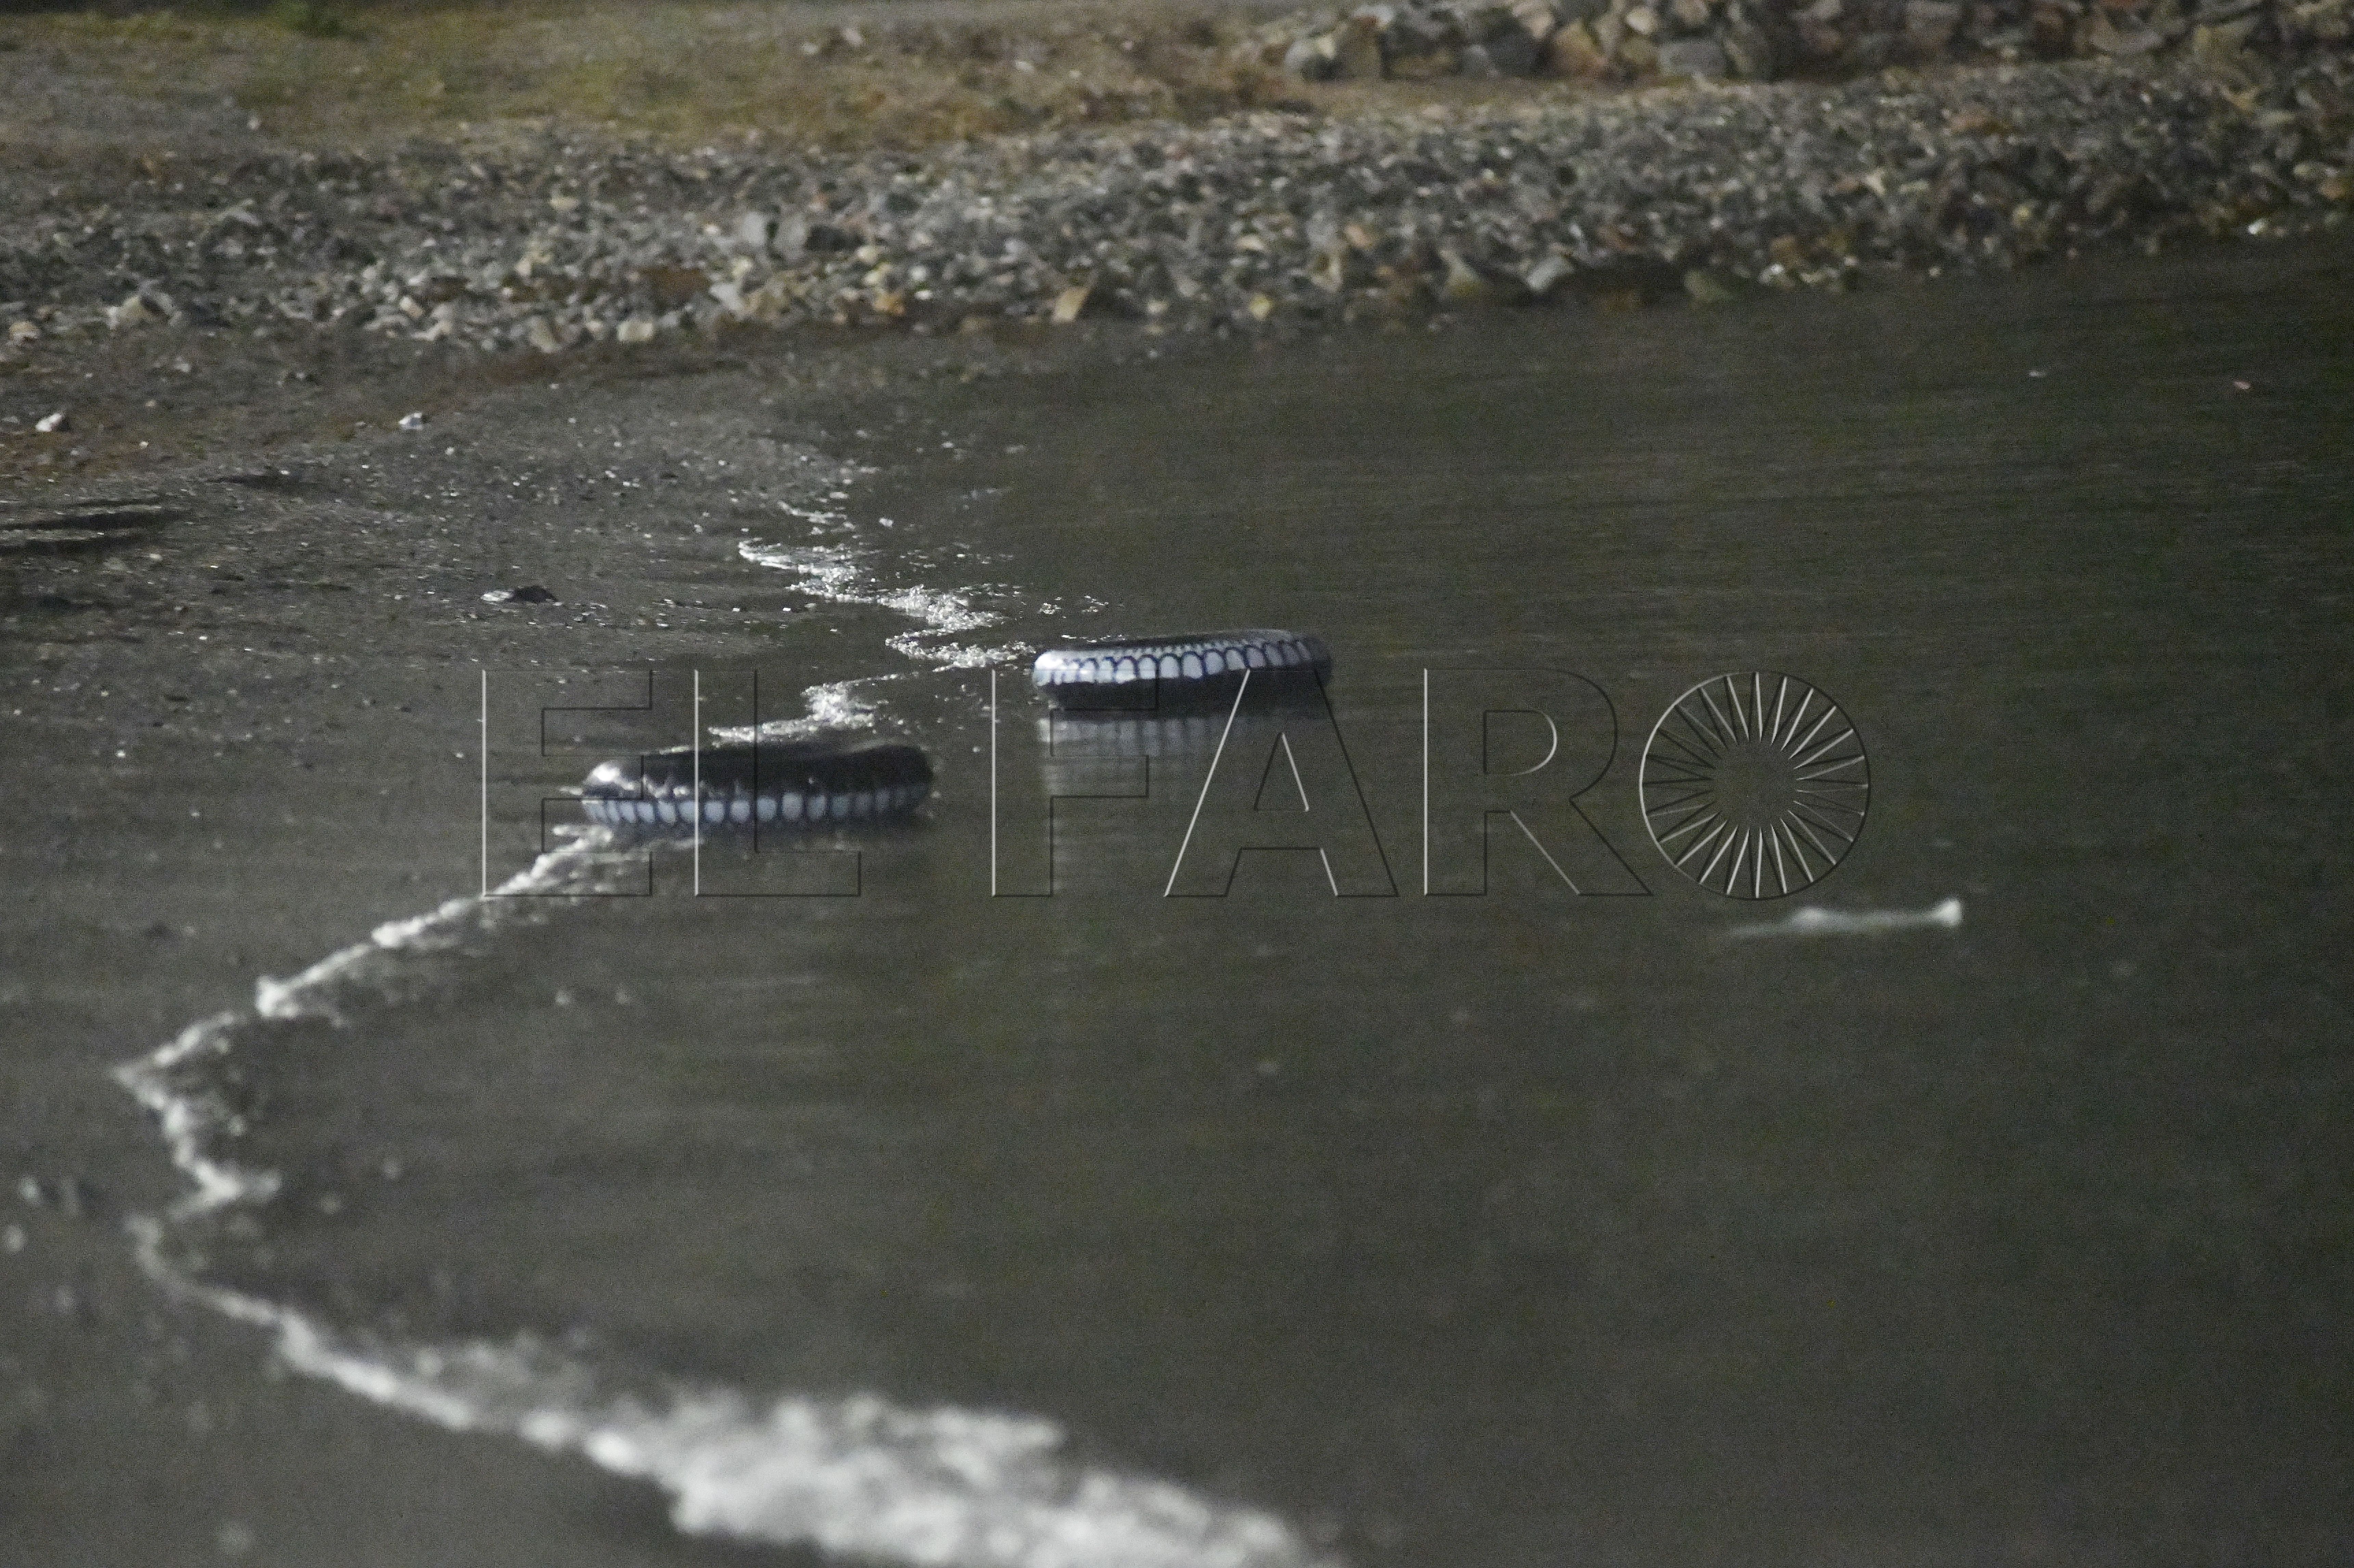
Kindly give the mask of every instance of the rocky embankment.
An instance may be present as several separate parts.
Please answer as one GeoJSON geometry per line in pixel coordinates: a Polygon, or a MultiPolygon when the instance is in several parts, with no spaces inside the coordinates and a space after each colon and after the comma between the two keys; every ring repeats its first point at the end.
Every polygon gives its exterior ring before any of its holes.
{"type": "Polygon", "coordinates": [[[1859,75],[1892,66],[2183,54],[2208,59],[2247,54],[2274,58],[2344,47],[2354,37],[2354,0],[1409,0],[1283,16],[1260,27],[1250,45],[1263,62],[1309,80],[1527,76],[1632,81],[1669,78],[1772,79],[1859,75]]]}
{"type": "Polygon", "coordinates": [[[2006,267],[2080,248],[2199,237],[2291,235],[2342,222],[2354,186],[2354,74],[2346,57],[2317,51],[2290,65],[2217,69],[2096,62],[1884,76],[1841,84],[1712,85],[1350,116],[1259,111],[1193,127],[1158,124],[944,145],[920,154],[778,154],[741,147],[684,153],[571,141],[418,146],[383,156],[261,153],[209,163],[154,159],[106,185],[86,175],[0,218],[0,355],[64,334],[154,332],[157,323],[308,326],[539,353],[757,323],[826,323],[941,331],[1006,322],[1129,317],[1157,329],[1283,326],[1550,299],[1712,301],[1744,286],[1840,287],[1877,268],[2006,267]]]}

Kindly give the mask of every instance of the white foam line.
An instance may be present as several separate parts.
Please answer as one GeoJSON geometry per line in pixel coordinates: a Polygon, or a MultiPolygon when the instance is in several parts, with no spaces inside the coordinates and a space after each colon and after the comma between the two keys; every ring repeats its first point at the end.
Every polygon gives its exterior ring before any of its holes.
{"type": "Polygon", "coordinates": [[[603,853],[613,840],[598,831],[546,855],[486,897],[454,898],[429,914],[388,924],[287,980],[258,981],[254,1011],[207,1017],[115,1075],[157,1118],[174,1161],[194,1186],[163,1220],[143,1215],[131,1222],[141,1264],[165,1289],[270,1332],[282,1362],[371,1402],[451,1429],[506,1435],[664,1489],[677,1528],[933,1568],[1338,1568],[1272,1512],[1211,1500],[1173,1484],[1073,1462],[1054,1424],[1021,1414],[902,1406],[871,1393],[831,1400],[789,1395],[760,1403],[735,1391],[669,1382],[650,1396],[608,1391],[594,1368],[531,1341],[403,1344],[343,1335],[290,1305],[205,1283],[171,1258],[172,1227],[237,1206],[267,1203],[282,1185],[278,1173],[240,1164],[225,1151],[247,1128],[207,1070],[257,1023],[320,1016],[345,1027],[358,1000],[396,1001],[403,992],[401,967],[514,921],[546,918],[549,895],[589,892],[634,863],[603,853]]]}
{"type": "Polygon", "coordinates": [[[259,979],[252,1013],[225,1012],[196,1022],[159,1050],[116,1069],[115,1078],[157,1118],[175,1162],[196,1183],[196,1191],[172,1211],[176,1221],[240,1202],[267,1201],[281,1184],[277,1173],[249,1169],[212,1156],[214,1145],[243,1135],[245,1123],[223,1096],[184,1086],[181,1080],[199,1075],[204,1059],[227,1057],[248,1022],[321,1017],[341,1023],[344,1005],[359,991],[383,1000],[393,992],[386,982],[404,954],[424,954],[455,948],[469,930],[485,932],[510,922],[545,918],[544,895],[597,891],[613,863],[605,853],[613,837],[598,829],[543,856],[485,896],[453,898],[427,915],[378,926],[367,938],[330,955],[289,980],[259,979]]]}
{"type": "Polygon", "coordinates": [[[732,1391],[675,1387],[653,1398],[604,1393],[593,1371],[530,1342],[393,1351],[337,1341],[292,1313],[281,1325],[279,1350],[289,1364],[376,1402],[452,1428],[514,1436],[549,1451],[578,1454],[615,1473],[651,1481],[673,1496],[672,1520],[683,1531],[783,1543],[809,1542],[832,1554],[946,1568],[1306,1568],[1321,1561],[1274,1514],[1210,1502],[1175,1485],[1069,1463],[1061,1430],[1035,1418],[951,1409],[913,1410],[869,1394],[830,1400],[788,1396],[761,1405],[732,1391]]]}
{"type": "Polygon", "coordinates": [[[803,689],[805,714],[798,718],[766,720],[753,726],[714,726],[710,734],[721,742],[742,743],[771,739],[789,739],[818,733],[875,726],[875,706],[854,694],[858,687],[894,678],[886,675],[818,684],[803,689]]]}
{"type": "Polygon", "coordinates": [[[1003,617],[974,607],[964,594],[920,586],[887,590],[873,583],[856,551],[843,546],[778,546],[746,540],[737,546],[743,558],[756,565],[798,574],[804,592],[836,602],[870,605],[896,611],[920,622],[919,628],[887,638],[885,645],[905,657],[953,668],[978,668],[1018,658],[1031,650],[1019,645],[997,648],[934,641],[998,624],[1003,617]]]}
{"type": "Polygon", "coordinates": [[[1728,939],[1781,937],[1864,936],[1922,928],[1958,928],[1963,923],[1964,906],[1960,897],[1949,897],[1926,909],[1836,911],[1815,906],[1804,906],[1777,920],[1729,927],[1723,934],[1728,939]]]}
{"type": "Polygon", "coordinates": [[[929,645],[922,640],[938,634],[925,630],[900,633],[885,640],[885,646],[908,658],[937,663],[950,669],[984,668],[1022,660],[1036,651],[1028,645],[1017,643],[994,647],[957,643],[929,645]]]}

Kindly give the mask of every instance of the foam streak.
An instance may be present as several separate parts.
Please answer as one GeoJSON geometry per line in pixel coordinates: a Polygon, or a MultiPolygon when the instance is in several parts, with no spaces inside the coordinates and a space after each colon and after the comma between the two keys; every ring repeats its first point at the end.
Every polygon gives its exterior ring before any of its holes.
{"type": "Polygon", "coordinates": [[[1802,907],[1777,920],[1733,927],[1723,935],[1734,939],[1782,937],[1869,936],[1926,928],[1957,929],[1963,923],[1963,903],[1959,897],[1949,897],[1926,909],[1838,911],[1814,906],[1802,907]]]}
{"type": "Polygon", "coordinates": [[[157,1118],[174,1160],[193,1188],[164,1217],[133,1222],[141,1264],[168,1291],[270,1332],[283,1363],[380,1405],[452,1429],[506,1435],[663,1488],[678,1528],[934,1568],[1315,1568],[1331,1563],[1272,1512],[1211,1500],[1173,1484],[1074,1462],[1053,1423],[1014,1414],[905,1407],[871,1393],[833,1400],[786,1394],[762,1403],[737,1391],[662,1380],[652,1393],[612,1391],[596,1367],[523,1336],[511,1343],[405,1344],[340,1331],[289,1305],[208,1283],[172,1256],[174,1227],[238,1206],[266,1204],[281,1188],[279,1174],[239,1163],[233,1147],[247,1128],[219,1075],[245,1031],[280,1021],[321,1017],[346,1028],[368,1008],[395,1005],[419,984],[419,967],[511,923],[551,918],[550,895],[595,893],[634,863],[606,853],[611,837],[594,831],[543,857],[487,897],[455,898],[425,916],[389,923],[287,980],[259,981],[253,1011],[207,1017],[115,1075],[157,1118]]]}

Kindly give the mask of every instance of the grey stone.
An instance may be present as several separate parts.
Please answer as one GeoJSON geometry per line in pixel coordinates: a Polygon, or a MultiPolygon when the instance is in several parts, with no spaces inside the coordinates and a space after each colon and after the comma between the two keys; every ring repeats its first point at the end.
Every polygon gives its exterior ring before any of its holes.
{"type": "Polygon", "coordinates": [[[1523,275],[1523,281],[1532,296],[1540,300],[1547,295],[1575,270],[1574,264],[1559,251],[1551,251],[1533,263],[1523,275]]]}
{"type": "Polygon", "coordinates": [[[2102,53],[2114,56],[2138,55],[2157,49],[2166,41],[2164,35],[2137,20],[2126,18],[2115,21],[2105,10],[2094,12],[2084,36],[2090,47],[2102,53]]]}
{"type": "Polygon", "coordinates": [[[1561,16],[1552,0],[1515,0],[1510,10],[1521,30],[1528,35],[1540,48],[1561,21],[1561,16]]]}
{"type": "Polygon", "coordinates": [[[1337,76],[1344,79],[1362,80],[1380,79],[1385,74],[1382,24],[1363,13],[1352,16],[1332,37],[1337,76]]]}
{"type": "Polygon", "coordinates": [[[1940,55],[1946,50],[1961,19],[1962,6],[1949,0],[1909,0],[1904,9],[1904,32],[1907,44],[1924,57],[1940,55]]]}
{"type": "Polygon", "coordinates": [[[1712,38],[1696,37],[1668,40],[1659,46],[1659,68],[1661,75],[1718,80],[1727,74],[1726,51],[1712,38]]]}
{"type": "Polygon", "coordinates": [[[1543,43],[1515,21],[1512,26],[1488,40],[1482,47],[1497,70],[1502,74],[1513,76],[1535,75],[1543,58],[1543,43]]]}
{"type": "Polygon", "coordinates": [[[1772,81],[1779,75],[1780,58],[1771,34],[1755,26],[1743,23],[1728,26],[1721,41],[1731,73],[1743,79],[1757,81],[1772,81]]]}
{"type": "Polygon", "coordinates": [[[1282,60],[1282,68],[1286,72],[1308,80],[1326,80],[1339,73],[1336,45],[1331,34],[1297,39],[1287,48],[1282,60]]]}
{"type": "Polygon", "coordinates": [[[1725,278],[1708,269],[1692,269],[1685,272],[1682,281],[1685,291],[1694,306],[1709,306],[1730,302],[1734,297],[1734,291],[1725,278]]]}

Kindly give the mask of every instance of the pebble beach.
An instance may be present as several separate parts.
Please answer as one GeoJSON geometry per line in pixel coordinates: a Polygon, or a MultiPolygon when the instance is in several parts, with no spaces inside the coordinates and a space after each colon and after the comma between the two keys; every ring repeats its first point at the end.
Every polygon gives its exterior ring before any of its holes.
{"type": "MultiPolygon", "coordinates": [[[[2354,194],[2354,58],[2324,39],[2264,57],[2205,31],[2201,49],[2008,64],[1888,67],[1833,81],[1688,80],[1553,91],[1512,100],[1387,105],[1360,93],[1342,111],[1289,98],[1193,122],[1149,120],[890,148],[779,148],[758,131],[694,147],[538,125],[345,151],[227,138],[179,154],[17,166],[0,230],[0,355],[172,324],[210,329],[298,326],[527,355],[745,327],[835,326],[927,334],[1118,317],[1153,332],[1251,331],[1408,320],[1488,304],[1716,302],[1756,288],[1844,289],[1888,270],[2003,269],[2099,249],[2296,236],[2342,224],[2354,194]]],[[[1300,28],[1263,23],[1246,46],[1280,58],[1300,28]]]]}

